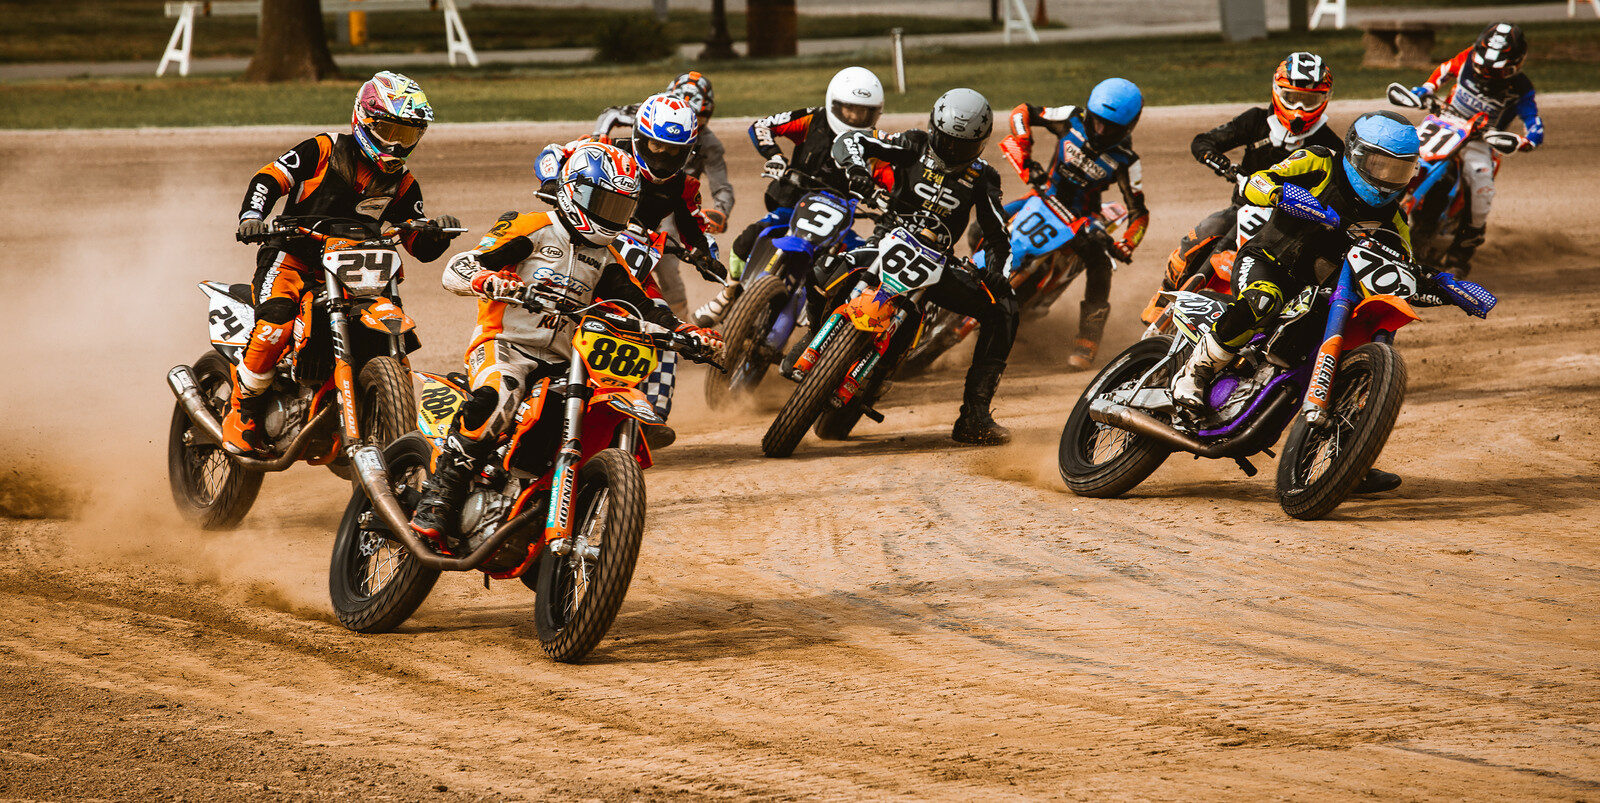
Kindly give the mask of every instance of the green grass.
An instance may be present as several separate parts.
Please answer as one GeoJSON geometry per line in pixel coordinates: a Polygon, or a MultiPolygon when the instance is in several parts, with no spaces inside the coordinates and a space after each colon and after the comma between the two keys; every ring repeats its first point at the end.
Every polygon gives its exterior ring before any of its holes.
{"type": "MultiPolygon", "coordinates": [[[[1080,103],[1095,82],[1110,75],[1123,75],[1139,83],[1151,105],[1264,100],[1270,74],[1285,53],[1306,48],[1329,58],[1335,70],[1335,97],[1380,97],[1388,81],[1418,82],[1425,71],[1362,68],[1359,31],[1327,31],[1244,44],[1228,44],[1206,37],[911,53],[908,58],[909,93],[888,95],[890,112],[924,111],[943,90],[963,84],[984,92],[998,109],[1026,101],[1051,104],[1080,103]]],[[[317,84],[251,85],[224,78],[177,80],[140,79],[9,83],[0,112],[0,128],[28,128],[223,125],[286,123],[328,127],[347,119],[354,79],[317,84]]],[[[605,105],[636,100],[659,89],[680,64],[669,63],[629,68],[573,67],[470,72],[457,70],[409,71],[424,84],[443,122],[588,118],[605,105]]],[[[821,58],[708,65],[717,86],[719,115],[758,115],[818,102],[829,77],[851,59],[821,58]]],[[[1561,22],[1527,27],[1533,47],[1526,69],[1542,91],[1592,90],[1600,55],[1600,22],[1561,22]]],[[[1436,55],[1441,58],[1476,35],[1473,26],[1443,30],[1436,55]]],[[[868,62],[887,82],[892,74],[887,64],[868,62]]]]}
{"type": "MultiPolygon", "coordinates": [[[[162,16],[163,0],[0,0],[0,62],[153,60],[160,57],[176,21],[162,16]]],[[[490,50],[592,46],[600,21],[617,13],[583,8],[485,7],[463,9],[462,18],[475,49],[490,50]]],[[[797,21],[802,39],[886,35],[890,27],[901,26],[909,33],[928,34],[992,30],[989,20],[933,17],[851,16],[802,16],[797,21]]],[[[358,49],[333,41],[333,52],[443,52],[444,46],[442,15],[437,12],[386,12],[368,14],[369,44],[358,49]]],[[[250,17],[199,17],[192,46],[195,57],[250,56],[255,46],[256,21],[250,17]]],[[[709,15],[703,12],[675,11],[669,16],[668,31],[676,42],[702,42],[709,34],[709,15]]],[[[729,29],[735,40],[744,40],[745,14],[729,13],[729,29]]],[[[329,39],[335,38],[334,14],[326,18],[329,39]]]]}

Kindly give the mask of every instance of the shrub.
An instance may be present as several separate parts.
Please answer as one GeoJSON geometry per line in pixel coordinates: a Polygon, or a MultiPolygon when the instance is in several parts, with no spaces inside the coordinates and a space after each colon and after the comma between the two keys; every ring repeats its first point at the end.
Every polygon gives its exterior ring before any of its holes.
{"type": "Polygon", "coordinates": [[[595,61],[607,63],[640,63],[661,60],[676,54],[677,45],[667,27],[648,15],[616,15],[602,23],[596,37],[595,61]]]}

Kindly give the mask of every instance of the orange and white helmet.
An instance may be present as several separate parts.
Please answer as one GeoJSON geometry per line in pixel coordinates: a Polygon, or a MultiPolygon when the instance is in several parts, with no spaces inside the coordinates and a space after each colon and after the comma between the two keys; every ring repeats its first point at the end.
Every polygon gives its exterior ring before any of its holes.
{"type": "Polygon", "coordinates": [[[1325,114],[1332,88],[1331,70],[1321,57],[1313,53],[1301,51],[1292,53],[1281,63],[1274,74],[1272,104],[1275,115],[1292,136],[1302,136],[1314,130],[1325,114]]]}

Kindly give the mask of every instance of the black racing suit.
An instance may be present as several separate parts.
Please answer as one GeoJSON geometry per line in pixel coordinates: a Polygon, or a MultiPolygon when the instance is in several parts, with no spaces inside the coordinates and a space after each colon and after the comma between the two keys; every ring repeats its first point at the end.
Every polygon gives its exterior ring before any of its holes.
{"type": "MultiPolygon", "coordinates": [[[[754,148],[766,159],[783,154],[776,138],[783,137],[794,143],[788,169],[808,179],[807,188],[796,182],[775,179],[769,183],[764,194],[764,202],[768,212],[781,208],[792,208],[813,186],[824,188],[842,196],[847,192],[848,185],[843,168],[834,161],[830,152],[838,134],[832,128],[824,108],[820,106],[779,113],[756,120],[748,130],[754,148]]],[[[732,253],[743,259],[748,258],[761,231],[771,224],[763,217],[743,230],[734,241],[732,253]]]]}
{"type": "MultiPolygon", "coordinates": [[[[893,175],[893,188],[888,202],[887,219],[920,211],[932,212],[943,225],[952,242],[974,216],[983,234],[987,268],[981,277],[957,266],[952,260],[937,283],[926,290],[926,300],[978,321],[980,329],[972,364],[967,375],[964,403],[986,413],[1018,331],[1019,308],[1003,270],[1010,258],[1010,243],[1001,206],[1001,180],[995,169],[981,159],[957,166],[947,166],[932,155],[926,131],[914,129],[882,138],[858,132],[841,138],[833,156],[853,175],[870,176],[870,162],[875,159],[888,165],[893,175]]],[[[851,288],[834,287],[848,271],[873,264],[877,256],[876,242],[883,233],[881,226],[865,247],[850,252],[834,274],[821,283],[835,296],[851,288]]],[[[813,309],[812,321],[820,321],[820,305],[813,309]]]]}

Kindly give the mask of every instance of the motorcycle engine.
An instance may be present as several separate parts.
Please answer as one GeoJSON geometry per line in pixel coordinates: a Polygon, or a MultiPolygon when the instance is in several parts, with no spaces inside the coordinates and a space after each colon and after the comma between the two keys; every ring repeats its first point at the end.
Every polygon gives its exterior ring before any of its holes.
{"type": "Polygon", "coordinates": [[[472,492],[463,505],[461,514],[460,531],[464,536],[469,552],[477,549],[503,522],[504,514],[515,500],[495,490],[480,488],[472,492]]]}
{"type": "Polygon", "coordinates": [[[1217,407],[1216,413],[1219,420],[1230,421],[1244,411],[1260,389],[1266,385],[1278,372],[1277,368],[1264,360],[1259,360],[1253,373],[1247,376],[1239,377],[1237,384],[1229,394],[1225,402],[1217,407]]]}
{"type": "Polygon", "coordinates": [[[305,423],[305,416],[310,400],[308,395],[297,393],[295,388],[284,389],[276,386],[276,382],[262,424],[265,435],[280,449],[296,436],[305,423]]]}

